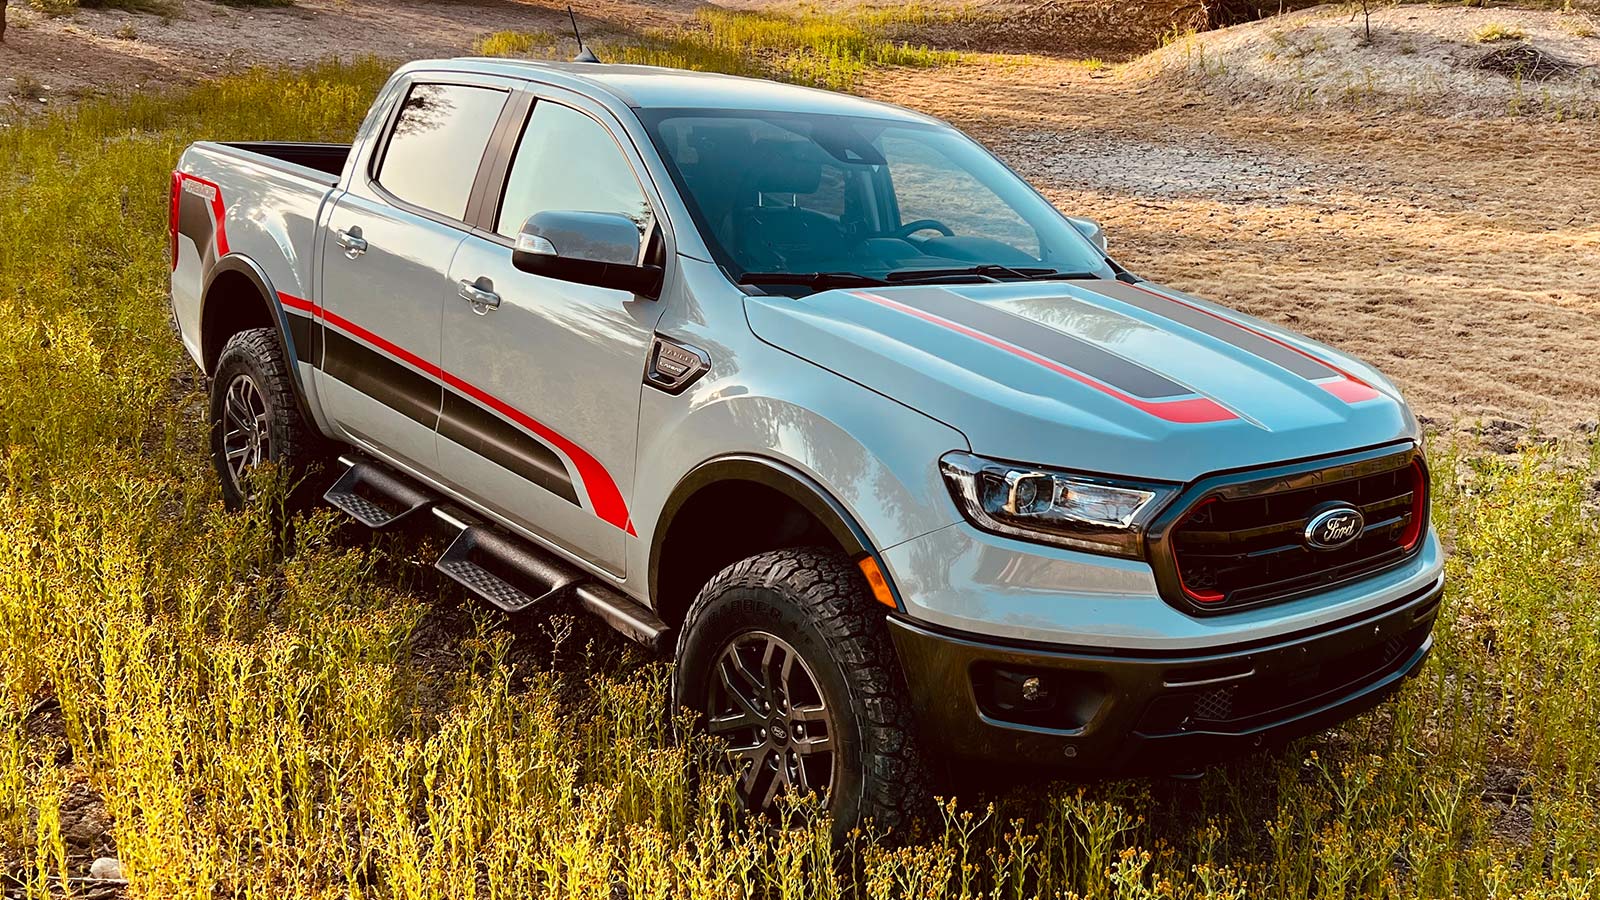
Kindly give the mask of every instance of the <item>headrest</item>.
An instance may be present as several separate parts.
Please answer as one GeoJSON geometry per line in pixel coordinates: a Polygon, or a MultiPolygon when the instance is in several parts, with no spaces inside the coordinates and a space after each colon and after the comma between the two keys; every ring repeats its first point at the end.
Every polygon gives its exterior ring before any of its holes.
{"type": "Polygon", "coordinates": [[[821,183],[823,164],[823,153],[815,144],[801,140],[761,140],[755,142],[750,151],[753,162],[747,173],[747,186],[758,193],[784,193],[809,194],[817,191],[821,183]]]}

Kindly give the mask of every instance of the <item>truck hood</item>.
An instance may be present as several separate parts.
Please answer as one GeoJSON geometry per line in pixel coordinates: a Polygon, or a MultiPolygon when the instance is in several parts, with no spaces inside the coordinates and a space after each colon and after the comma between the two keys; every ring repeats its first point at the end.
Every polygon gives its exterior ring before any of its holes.
{"type": "Polygon", "coordinates": [[[1418,437],[1418,426],[1391,383],[1355,359],[1264,322],[1161,286],[1097,280],[831,290],[800,298],[751,295],[745,302],[753,333],[770,343],[936,418],[965,433],[973,451],[991,457],[1139,478],[1188,481],[1207,473],[1319,456],[1418,437]]]}

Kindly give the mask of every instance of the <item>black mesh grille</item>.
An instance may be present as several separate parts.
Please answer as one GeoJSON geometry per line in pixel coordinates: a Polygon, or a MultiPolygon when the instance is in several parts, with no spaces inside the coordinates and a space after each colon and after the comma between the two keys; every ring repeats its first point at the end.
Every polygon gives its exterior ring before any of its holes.
{"type": "Polygon", "coordinates": [[[1397,468],[1278,491],[1270,488],[1227,497],[1215,496],[1202,499],[1171,529],[1171,558],[1186,599],[1198,607],[1219,610],[1254,605],[1342,581],[1398,562],[1415,549],[1426,498],[1426,477],[1420,465],[1406,457],[1397,468]],[[1366,522],[1360,538],[1336,550],[1312,550],[1305,538],[1306,525],[1319,511],[1344,503],[1360,509],[1366,522]]]}
{"type": "Polygon", "coordinates": [[[1156,699],[1142,716],[1137,731],[1147,734],[1175,733],[1198,727],[1219,728],[1225,731],[1244,730],[1305,711],[1381,678],[1412,657],[1430,635],[1432,618],[1410,631],[1327,662],[1282,671],[1196,691],[1178,690],[1156,699]]]}

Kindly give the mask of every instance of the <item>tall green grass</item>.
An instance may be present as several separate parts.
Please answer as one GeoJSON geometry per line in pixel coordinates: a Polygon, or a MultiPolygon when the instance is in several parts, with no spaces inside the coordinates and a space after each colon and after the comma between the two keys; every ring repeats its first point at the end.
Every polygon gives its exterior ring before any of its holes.
{"type": "Polygon", "coordinates": [[[281,526],[267,503],[242,515],[224,514],[205,459],[199,388],[169,326],[165,290],[167,173],[183,145],[198,138],[348,139],[388,67],[373,63],[230,76],[178,95],[94,102],[0,130],[0,802],[0,865],[8,891],[41,898],[83,893],[61,823],[68,787],[85,783],[104,798],[133,897],[503,898],[1176,898],[1600,898],[1600,532],[1588,507],[1596,466],[1569,468],[1550,453],[1487,460],[1435,452],[1436,517],[1455,547],[1435,657],[1395,703],[1277,757],[1258,757],[1210,771],[1201,780],[1028,785],[1005,797],[960,797],[922,837],[902,845],[868,836],[832,858],[823,826],[766,830],[733,817],[725,784],[706,769],[704,749],[674,741],[659,667],[641,661],[614,639],[560,620],[514,628],[460,606],[405,544],[349,539],[325,511],[281,526]]]}
{"type": "MultiPolygon", "coordinates": [[[[774,14],[710,9],[699,12],[695,25],[685,28],[648,30],[635,39],[602,43],[595,48],[604,61],[648,65],[760,77],[774,77],[797,83],[839,90],[850,90],[867,71],[882,65],[927,68],[956,64],[961,55],[893,41],[882,36],[880,28],[892,18],[884,12],[862,22],[812,13],[774,14]]],[[[476,52],[492,56],[554,56],[558,42],[552,34],[507,31],[494,33],[476,42],[476,52]]]]}

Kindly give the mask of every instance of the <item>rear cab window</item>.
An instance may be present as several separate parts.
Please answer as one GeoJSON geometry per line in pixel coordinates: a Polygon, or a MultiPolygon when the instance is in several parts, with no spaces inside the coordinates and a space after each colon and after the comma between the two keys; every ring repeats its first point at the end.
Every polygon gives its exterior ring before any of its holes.
{"type": "Polygon", "coordinates": [[[397,115],[374,180],[388,193],[403,202],[455,220],[463,220],[484,153],[510,93],[499,88],[437,83],[419,83],[412,85],[397,115]]]}

